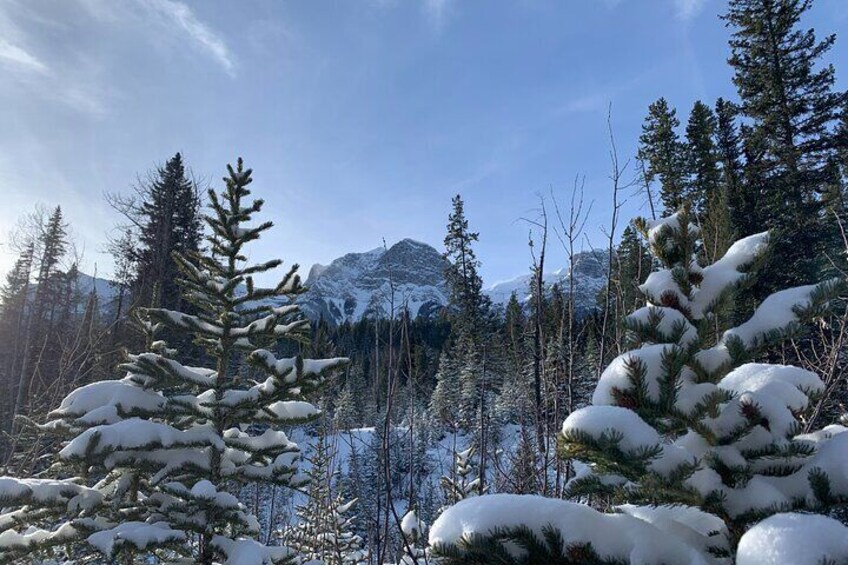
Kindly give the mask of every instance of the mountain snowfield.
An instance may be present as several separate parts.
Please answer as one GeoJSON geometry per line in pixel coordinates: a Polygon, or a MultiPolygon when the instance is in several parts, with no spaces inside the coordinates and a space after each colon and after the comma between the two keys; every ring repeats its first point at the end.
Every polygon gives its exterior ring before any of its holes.
{"type": "MultiPolygon", "coordinates": [[[[306,283],[308,291],[298,299],[304,312],[313,319],[323,318],[335,324],[357,321],[370,314],[388,315],[392,308],[396,312],[405,307],[415,316],[431,316],[447,303],[448,292],[444,276],[445,261],[440,253],[428,244],[405,238],[387,249],[380,247],[364,253],[349,253],[333,261],[327,266],[316,264],[310,270],[306,283]]],[[[606,282],[608,253],[604,251],[581,252],[575,256],[573,269],[564,268],[545,274],[544,279],[547,289],[556,284],[566,289],[573,271],[577,309],[579,314],[587,314],[597,305],[597,297],[606,282]]],[[[485,291],[495,305],[505,305],[514,292],[523,305],[530,299],[530,286],[532,275],[528,273],[487,287],[485,291]]]]}
{"type": "Polygon", "coordinates": [[[448,292],[444,277],[445,261],[439,252],[429,245],[410,239],[404,239],[387,248],[379,247],[363,253],[349,253],[333,261],[327,266],[316,264],[311,268],[305,284],[308,290],[297,299],[303,311],[312,319],[322,318],[334,324],[357,321],[368,315],[388,316],[405,308],[415,317],[432,315],[447,303],[448,292]]]}
{"type": "MultiPolygon", "coordinates": [[[[364,252],[344,254],[327,265],[316,264],[311,267],[305,281],[307,291],[297,299],[304,313],[313,320],[323,319],[335,325],[358,321],[367,316],[388,316],[393,310],[396,314],[405,308],[415,317],[427,317],[435,315],[448,302],[448,291],[444,276],[445,261],[440,252],[430,245],[411,239],[404,239],[387,248],[380,247],[364,252]]],[[[585,315],[597,307],[597,299],[606,282],[608,251],[587,251],[576,254],[573,268],[566,267],[546,273],[543,278],[547,289],[556,284],[567,290],[572,271],[575,281],[575,299],[578,315],[585,315]]],[[[521,304],[527,304],[531,297],[530,290],[532,275],[528,273],[489,285],[484,290],[495,305],[505,306],[514,292],[521,304]]],[[[79,290],[84,297],[94,289],[98,295],[102,309],[111,309],[118,293],[108,280],[80,273],[79,290]]]]}
{"type": "MultiPolygon", "coordinates": [[[[579,316],[588,313],[597,306],[597,300],[606,283],[609,253],[605,251],[587,251],[578,253],[574,257],[574,263],[572,268],[564,268],[543,274],[543,280],[546,288],[550,289],[554,284],[558,284],[563,290],[568,290],[569,282],[573,272],[576,310],[579,316]]],[[[526,304],[531,298],[531,289],[532,275],[529,273],[512,279],[495,283],[484,290],[494,303],[505,305],[509,300],[514,293],[521,304],[526,304]]]]}

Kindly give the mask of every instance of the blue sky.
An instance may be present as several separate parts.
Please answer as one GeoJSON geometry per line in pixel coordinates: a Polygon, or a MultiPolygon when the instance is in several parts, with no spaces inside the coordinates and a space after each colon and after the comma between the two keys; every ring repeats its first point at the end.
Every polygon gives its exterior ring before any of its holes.
{"type": "MultiPolygon", "coordinates": [[[[478,251],[487,283],[524,273],[528,266],[527,225],[518,218],[534,215],[540,193],[566,199],[576,176],[586,176],[586,200],[596,200],[586,229],[589,242],[600,245],[609,216],[609,147],[606,121],[609,104],[620,157],[632,157],[647,105],[665,95],[685,120],[695,99],[733,98],[726,29],[717,16],[725,7],[720,0],[383,0],[196,2],[169,0],[0,0],[0,192],[0,237],[37,202],[62,205],[84,253],[84,271],[108,275],[112,264],[102,244],[118,218],[102,198],[103,192],[126,191],[137,176],[181,150],[196,175],[219,185],[225,164],[241,154],[255,171],[255,194],[267,200],[265,211],[277,225],[254,251],[256,259],[278,256],[304,266],[410,237],[441,247],[452,194],[462,193],[472,227],[481,233],[478,251]]],[[[805,23],[822,35],[846,29],[848,1],[819,0],[805,23]]],[[[848,37],[842,37],[828,56],[836,64],[848,59],[848,37]]],[[[630,198],[623,211],[625,218],[645,212],[639,197],[630,198]]],[[[565,262],[556,240],[547,260],[557,268],[565,262]]],[[[0,251],[0,272],[13,261],[5,246],[0,251]]],[[[846,79],[837,67],[841,88],[846,79]]]]}

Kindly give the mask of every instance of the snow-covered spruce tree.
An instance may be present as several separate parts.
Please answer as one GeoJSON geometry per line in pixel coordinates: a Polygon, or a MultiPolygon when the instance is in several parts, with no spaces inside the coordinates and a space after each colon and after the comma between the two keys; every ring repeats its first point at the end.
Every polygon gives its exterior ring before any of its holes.
{"type": "Polygon", "coordinates": [[[400,529],[404,540],[402,541],[399,553],[398,565],[416,565],[428,562],[427,551],[425,545],[426,524],[421,521],[415,509],[409,509],[402,519],[400,523],[400,529]]]}
{"type": "Polygon", "coordinates": [[[333,454],[323,431],[319,436],[312,455],[309,459],[311,466],[308,472],[309,482],[308,501],[297,509],[298,522],[281,533],[285,545],[298,552],[298,563],[313,563],[317,560],[325,565],[364,565],[368,563],[368,555],[361,537],[353,532],[355,517],[352,511],[357,499],[346,501],[341,494],[332,492],[335,476],[333,454]]]}
{"type": "Polygon", "coordinates": [[[0,505],[10,507],[0,520],[0,562],[21,556],[30,561],[35,550],[63,544],[74,544],[73,555],[91,554],[94,547],[111,559],[127,563],[154,555],[171,562],[178,559],[205,564],[216,562],[267,564],[288,560],[290,549],[264,546],[253,539],[259,523],[233,495],[250,482],[297,488],[305,482],[298,472],[300,450],[281,429],[316,418],[319,410],[303,399],[331,372],[346,363],[344,359],[309,360],[299,357],[277,359],[270,350],[280,339],[302,340],[309,327],[293,300],[302,290],[294,265],[275,288],[256,288],[252,276],[278,267],[280,260],[247,265],[245,246],[271,227],[271,222],[248,226],[264,202],[247,200],[252,173],[239,160],[236,168],[229,167],[222,196],[210,191],[209,254],[175,255],[182,272],[184,297],[197,308],[195,316],[163,309],[140,310],[139,319],[148,334],[148,351],[128,357],[124,379],[89,384],[69,393],[46,426],[69,438],[58,455],[55,472],[72,470],[77,479],[55,480],[0,478],[0,505]],[[163,327],[190,334],[206,351],[212,367],[188,367],[177,361],[177,353],[154,336],[163,327]],[[239,366],[247,362],[258,378],[247,378],[239,366]]]}
{"type": "Polygon", "coordinates": [[[465,450],[454,453],[454,468],[452,476],[442,476],[439,482],[444,494],[445,501],[449,505],[453,504],[470,497],[479,495],[479,486],[480,480],[474,460],[475,449],[473,446],[465,450]]]}
{"type": "Polygon", "coordinates": [[[452,352],[442,352],[439,358],[438,371],[435,376],[436,384],[430,399],[429,412],[433,422],[433,426],[437,433],[444,432],[456,433],[459,429],[461,420],[460,408],[461,388],[459,377],[461,366],[459,360],[455,358],[452,352]]]}
{"type": "Polygon", "coordinates": [[[614,508],[604,514],[584,504],[526,496],[496,495],[463,501],[445,512],[434,524],[430,537],[448,564],[481,563],[496,556],[504,563],[729,563],[799,563],[844,562],[848,557],[848,529],[822,514],[848,499],[848,428],[836,425],[798,436],[810,399],[824,390],[820,377],[799,367],[758,363],[769,346],[799,332],[805,323],[822,314],[833,297],[845,288],[842,280],[778,291],[760,304],[746,322],[725,331],[716,343],[707,343],[714,310],[740,285],[750,283],[768,245],[768,233],[755,234],[734,243],[722,258],[705,268],[697,264],[698,232],[685,210],[659,221],[641,223],[653,252],[664,268],[651,274],[641,288],[649,302],[627,318],[632,349],[614,360],[602,374],[593,396],[593,405],[573,412],[563,423],[560,454],[578,462],[579,474],[567,485],[567,496],[614,508]],[[838,533],[840,540],[812,545],[796,542],[823,529],[838,533]],[[779,535],[795,541],[778,540],[769,548],[764,540],[779,535]]]}

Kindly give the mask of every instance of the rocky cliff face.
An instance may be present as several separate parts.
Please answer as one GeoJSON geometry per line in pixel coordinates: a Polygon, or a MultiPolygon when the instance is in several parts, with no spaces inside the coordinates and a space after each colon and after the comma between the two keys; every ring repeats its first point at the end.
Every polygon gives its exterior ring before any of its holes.
{"type": "Polygon", "coordinates": [[[305,313],[313,319],[323,318],[335,324],[359,320],[366,316],[388,316],[394,308],[395,314],[402,308],[408,309],[412,316],[431,316],[446,304],[448,295],[443,274],[445,263],[439,252],[429,245],[409,239],[404,239],[387,249],[379,248],[363,253],[349,253],[335,260],[327,266],[313,265],[305,284],[309,290],[297,299],[305,313]]]}
{"type": "MultiPolygon", "coordinates": [[[[584,315],[589,313],[597,307],[597,299],[606,282],[609,254],[605,251],[590,251],[577,254],[574,258],[574,264],[572,269],[565,268],[545,274],[543,278],[546,288],[550,288],[555,284],[559,284],[562,289],[568,291],[570,278],[574,276],[575,309],[578,315],[584,315]]],[[[525,304],[531,299],[530,286],[533,275],[527,274],[509,280],[495,283],[485,290],[495,304],[505,305],[514,293],[520,303],[525,304]]]]}

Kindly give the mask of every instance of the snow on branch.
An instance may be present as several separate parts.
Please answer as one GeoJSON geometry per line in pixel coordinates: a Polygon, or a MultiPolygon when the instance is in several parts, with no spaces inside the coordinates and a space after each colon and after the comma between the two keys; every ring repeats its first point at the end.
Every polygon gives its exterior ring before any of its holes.
{"type": "Polygon", "coordinates": [[[747,531],[740,540],[736,557],[737,565],[820,565],[824,563],[840,563],[848,561],[848,528],[833,518],[817,515],[794,513],[782,513],[769,517],[747,531]]]}
{"type": "Polygon", "coordinates": [[[521,534],[520,529],[526,528],[539,539],[544,539],[546,530],[554,530],[561,540],[560,554],[568,556],[570,551],[579,556],[591,552],[601,559],[629,563],[684,563],[694,565],[706,565],[713,562],[709,554],[695,544],[664,531],[648,521],[626,514],[603,514],[586,505],[531,495],[497,494],[466,499],[447,509],[430,528],[429,541],[438,550],[453,546],[472,545],[478,536],[492,536],[502,542],[501,549],[515,556],[523,551],[510,541],[521,534]]]}

